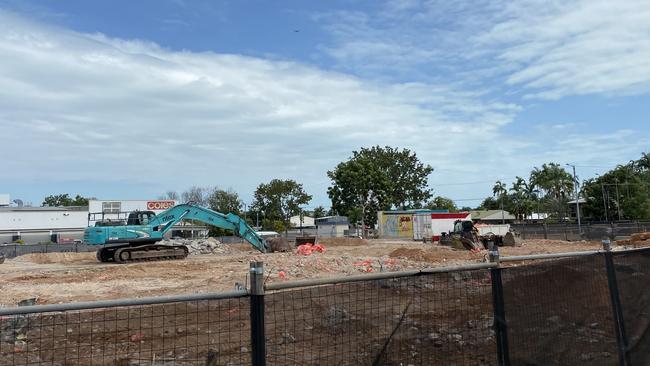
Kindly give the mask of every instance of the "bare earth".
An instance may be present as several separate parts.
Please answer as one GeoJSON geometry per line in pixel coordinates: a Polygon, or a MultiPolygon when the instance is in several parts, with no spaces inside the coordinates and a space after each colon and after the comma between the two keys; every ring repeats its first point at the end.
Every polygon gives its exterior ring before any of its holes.
{"type": "MultiPolygon", "coordinates": [[[[127,264],[103,264],[96,261],[94,253],[64,253],[30,254],[8,260],[0,266],[0,281],[1,305],[11,306],[24,299],[37,298],[37,304],[41,304],[162,295],[225,291],[234,289],[236,283],[246,284],[248,268],[250,260],[260,260],[264,262],[269,282],[353,274],[455,265],[483,261],[486,253],[473,254],[467,251],[455,250],[435,244],[425,244],[411,241],[371,240],[367,241],[344,239],[337,241],[322,241],[327,251],[306,256],[293,253],[259,254],[246,245],[233,245],[231,253],[225,254],[191,256],[184,260],[127,264]]],[[[552,240],[527,240],[519,247],[501,247],[501,256],[589,250],[600,249],[600,242],[568,242],[552,240]]]]}

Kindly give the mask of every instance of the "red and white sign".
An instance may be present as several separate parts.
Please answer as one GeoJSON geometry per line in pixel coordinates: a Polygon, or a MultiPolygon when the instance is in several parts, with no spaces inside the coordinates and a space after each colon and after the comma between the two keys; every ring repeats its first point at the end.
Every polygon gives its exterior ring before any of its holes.
{"type": "Polygon", "coordinates": [[[446,232],[453,231],[454,223],[457,220],[471,220],[471,214],[468,212],[461,212],[457,213],[431,213],[431,227],[432,237],[433,241],[437,241],[440,239],[441,233],[446,232]]]}
{"type": "Polygon", "coordinates": [[[175,201],[171,200],[162,200],[160,201],[148,201],[147,204],[147,209],[150,210],[165,210],[175,206],[175,201]]]}

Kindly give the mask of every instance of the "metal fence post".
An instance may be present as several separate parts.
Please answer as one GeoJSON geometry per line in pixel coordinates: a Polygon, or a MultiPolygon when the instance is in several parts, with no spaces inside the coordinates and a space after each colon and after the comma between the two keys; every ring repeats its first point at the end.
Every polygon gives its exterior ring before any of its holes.
{"type": "Polygon", "coordinates": [[[265,339],[264,316],[264,271],[263,262],[250,262],[250,310],[251,332],[252,366],[265,366],[265,339]]]}
{"type": "Polygon", "coordinates": [[[619,360],[619,364],[622,366],[626,366],[630,365],[629,356],[627,352],[627,340],[619,293],[617,284],[616,273],[613,260],[613,255],[611,251],[611,243],[609,239],[602,239],[603,247],[605,251],[604,255],[607,272],[607,276],[614,321],[617,344],[619,360]]]}
{"type": "Polygon", "coordinates": [[[544,239],[548,239],[548,233],[547,226],[546,222],[543,223],[544,235],[544,239]]]}
{"type": "MultiPolygon", "coordinates": [[[[491,277],[493,304],[494,316],[494,327],[497,346],[497,360],[499,366],[510,366],[507,333],[507,321],[506,323],[501,274],[502,268],[497,267],[496,267],[490,269],[491,277]]],[[[499,256],[498,247],[494,244],[489,253],[490,262],[499,264],[499,256]]]]}

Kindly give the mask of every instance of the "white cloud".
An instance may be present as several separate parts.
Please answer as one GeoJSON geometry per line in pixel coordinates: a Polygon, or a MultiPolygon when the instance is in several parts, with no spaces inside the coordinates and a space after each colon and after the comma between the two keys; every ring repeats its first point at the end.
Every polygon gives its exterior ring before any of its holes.
{"type": "MultiPolygon", "coordinates": [[[[154,187],[147,195],[196,184],[232,187],[247,196],[257,184],[275,178],[293,178],[305,183],[307,190],[316,196],[315,204],[327,204],[325,193],[328,183],[325,172],[358,148],[377,144],[411,148],[421,159],[439,169],[432,178],[436,183],[487,180],[527,174],[531,166],[570,154],[589,162],[604,151],[613,153],[610,160],[636,149],[633,156],[650,143],[641,135],[624,149],[616,149],[623,137],[608,141],[598,135],[584,136],[565,132],[566,141],[560,141],[550,134],[532,139],[512,135],[506,130],[522,107],[495,99],[486,92],[439,82],[393,83],[369,80],[295,63],[224,54],[171,51],[144,40],[122,40],[96,34],[91,35],[53,27],[0,11],[0,127],[3,139],[0,149],[2,171],[11,172],[4,181],[17,184],[41,181],[112,182],[154,187]],[[576,145],[569,137],[585,141],[576,145]]],[[[436,188],[439,193],[458,198],[489,195],[489,187],[449,186],[436,188]]]]}
{"type": "Polygon", "coordinates": [[[487,99],[479,93],[460,90],[444,85],[416,83],[390,84],[367,81],[344,74],[328,72],[297,63],[273,61],[235,55],[169,51],[149,42],[113,39],[102,35],[88,35],[29,21],[7,13],[0,13],[0,121],[5,141],[0,148],[4,167],[13,172],[11,179],[25,181],[94,180],[154,182],[176,186],[195,184],[216,184],[250,192],[260,182],[276,177],[292,177],[304,182],[318,195],[323,196],[327,184],[325,172],[361,146],[384,144],[414,149],[426,161],[434,165],[459,164],[464,160],[457,152],[470,140],[474,146],[489,150],[501,127],[511,121],[519,107],[487,99]]]}
{"type": "Polygon", "coordinates": [[[321,47],[344,69],[366,76],[383,77],[387,74],[392,75],[394,80],[449,80],[468,85],[493,85],[495,80],[505,82],[504,87],[528,97],[547,99],[558,99],[565,96],[594,94],[611,95],[644,94],[650,89],[650,2],[643,0],[614,1],[600,0],[550,1],[543,0],[505,1],[436,1],[395,0],[386,2],[376,12],[335,12],[321,15],[317,18],[334,38],[334,44],[321,47]]]}
{"type": "Polygon", "coordinates": [[[489,47],[498,48],[498,59],[512,66],[516,70],[506,78],[511,85],[522,85],[531,90],[531,96],[550,99],[556,99],[569,95],[602,94],[636,94],[649,92],[650,86],[650,2],[643,0],[613,1],[599,0],[586,0],[570,2],[556,2],[533,0],[513,3],[500,14],[507,19],[499,21],[487,32],[478,37],[479,42],[489,47]]]}

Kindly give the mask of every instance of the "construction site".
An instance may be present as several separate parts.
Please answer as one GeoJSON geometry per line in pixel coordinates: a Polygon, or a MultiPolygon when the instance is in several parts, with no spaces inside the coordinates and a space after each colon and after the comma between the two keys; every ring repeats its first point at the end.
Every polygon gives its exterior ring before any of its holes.
{"type": "MultiPolygon", "coordinates": [[[[472,252],[429,243],[425,244],[419,242],[379,239],[332,238],[319,241],[326,251],[303,255],[296,251],[262,254],[254,250],[247,244],[222,244],[213,239],[200,239],[195,242],[203,243],[203,252],[211,253],[191,255],[184,260],[172,261],[141,262],[121,265],[110,263],[98,263],[94,253],[33,253],[6,260],[0,267],[0,284],[3,293],[2,302],[4,306],[15,305],[26,299],[35,299],[36,304],[48,304],[75,301],[83,301],[233,290],[237,284],[246,284],[249,261],[263,260],[266,266],[266,283],[344,275],[409,270],[485,262],[486,251],[472,252]]],[[[516,247],[501,247],[502,256],[567,252],[600,249],[601,242],[572,242],[539,239],[525,241],[516,247]]]]}

